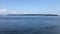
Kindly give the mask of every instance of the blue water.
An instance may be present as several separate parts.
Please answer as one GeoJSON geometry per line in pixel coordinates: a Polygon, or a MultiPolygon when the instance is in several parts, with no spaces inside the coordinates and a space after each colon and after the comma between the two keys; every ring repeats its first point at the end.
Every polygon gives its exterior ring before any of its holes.
{"type": "Polygon", "coordinates": [[[0,16],[0,34],[60,34],[60,16],[19,16],[21,17],[17,16],[0,16]]]}

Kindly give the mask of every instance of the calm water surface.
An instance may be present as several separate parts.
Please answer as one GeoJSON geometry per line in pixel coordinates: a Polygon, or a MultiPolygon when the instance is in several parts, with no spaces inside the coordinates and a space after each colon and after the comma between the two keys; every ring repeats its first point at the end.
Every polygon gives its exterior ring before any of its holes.
{"type": "Polygon", "coordinates": [[[0,16],[0,34],[60,34],[60,16],[33,16],[35,17],[29,16],[30,17],[26,16],[19,16],[21,17],[15,16],[0,16]]]}

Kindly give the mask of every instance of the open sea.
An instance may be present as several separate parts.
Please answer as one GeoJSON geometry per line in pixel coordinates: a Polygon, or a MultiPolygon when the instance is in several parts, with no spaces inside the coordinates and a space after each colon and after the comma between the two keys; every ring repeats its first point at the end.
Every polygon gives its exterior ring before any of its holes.
{"type": "Polygon", "coordinates": [[[0,16],[0,34],[60,34],[60,16],[0,16]]]}

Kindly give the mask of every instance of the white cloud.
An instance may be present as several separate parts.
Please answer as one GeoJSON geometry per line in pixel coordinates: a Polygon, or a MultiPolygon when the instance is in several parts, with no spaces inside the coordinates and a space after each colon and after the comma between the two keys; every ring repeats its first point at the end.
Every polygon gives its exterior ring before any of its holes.
{"type": "Polygon", "coordinates": [[[5,13],[8,14],[24,14],[23,11],[18,10],[20,11],[14,10],[9,10],[5,13]]]}
{"type": "Polygon", "coordinates": [[[60,10],[48,10],[36,11],[30,11],[24,10],[26,11],[22,11],[10,10],[4,9],[0,9],[0,15],[12,14],[35,14],[35,13],[39,14],[37,13],[42,14],[40,13],[45,14],[49,13],[48,14],[50,13],[53,14],[60,14],[60,10]]]}
{"type": "Polygon", "coordinates": [[[0,9],[0,15],[12,14],[18,14],[16,10],[10,10],[4,9],[0,9]]]}
{"type": "Polygon", "coordinates": [[[4,13],[8,10],[6,9],[0,9],[0,13],[1,15],[6,14],[4,13]]]}
{"type": "Polygon", "coordinates": [[[17,11],[15,10],[10,10],[12,11],[8,11],[7,14],[17,14],[17,11]]]}

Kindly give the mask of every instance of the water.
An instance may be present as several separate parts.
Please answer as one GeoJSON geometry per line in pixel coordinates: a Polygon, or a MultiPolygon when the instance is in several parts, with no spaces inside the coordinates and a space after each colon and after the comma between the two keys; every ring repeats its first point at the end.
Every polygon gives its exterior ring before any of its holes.
{"type": "Polygon", "coordinates": [[[0,34],[60,34],[60,16],[33,16],[35,17],[29,16],[23,16],[17,17],[19,16],[0,16],[0,34]]]}

